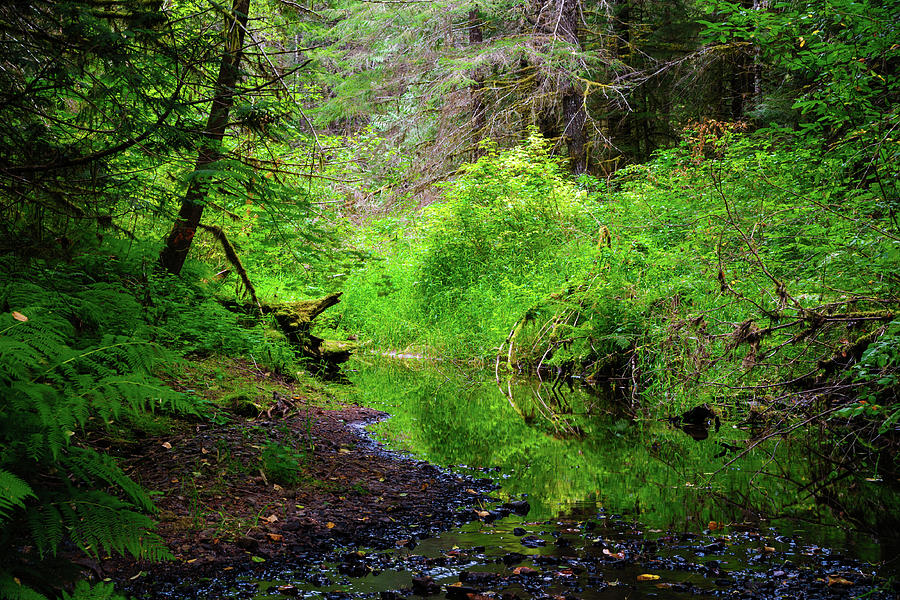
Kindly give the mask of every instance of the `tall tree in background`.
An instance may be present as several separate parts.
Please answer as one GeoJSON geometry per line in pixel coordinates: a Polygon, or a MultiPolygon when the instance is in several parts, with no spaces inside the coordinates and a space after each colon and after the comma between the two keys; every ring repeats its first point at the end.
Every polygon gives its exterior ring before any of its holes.
{"type": "Polygon", "coordinates": [[[171,273],[179,275],[201,219],[208,190],[207,169],[222,157],[221,146],[229,120],[229,114],[234,104],[235,90],[240,74],[240,65],[251,0],[234,0],[232,11],[226,18],[226,25],[223,32],[225,44],[208,119],[203,133],[204,141],[198,152],[195,169],[182,203],[178,218],[169,235],[160,257],[160,265],[171,273]]]}

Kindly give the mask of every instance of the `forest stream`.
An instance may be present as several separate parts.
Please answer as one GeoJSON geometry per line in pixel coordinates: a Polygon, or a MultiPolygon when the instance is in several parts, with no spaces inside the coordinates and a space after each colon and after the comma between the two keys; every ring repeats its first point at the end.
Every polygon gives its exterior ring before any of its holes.
{"type": "Polygon", "coordinates": [[[367,432],[390,450],[384,460],[408,460],[412,468],[421,468],[420,459],[493,488],[492,500],[475,507],[457,506],[458,511],[474,511],[477,519],[429,538],[402,531],[413,523],[396,523],[379,548],[351,545],[232,570],[222,576],[156,590],[154,596],[185,597],[188,587],[196,597],[263,598],[380,598],[384,600],[429,596],[460,600],[676,598],[894,598],[890,581],[899,571],[900,542],[896,525],[893,489],[875,473],[849,473],[837,478],[832,466],[816,461],[827,439],[816,430],[797,430],[790,439],[773,438],[744,453],[756,430],[723,414],[718,426],[711,420],[693,428],[679,428],[674,421],[635,420],[604,392],[576,382],[498,381],[493,372],[464,370],[450,363],[361,357],[348,365],[352,401],[390,413],[391,417],[366,426],[367,432]]]}

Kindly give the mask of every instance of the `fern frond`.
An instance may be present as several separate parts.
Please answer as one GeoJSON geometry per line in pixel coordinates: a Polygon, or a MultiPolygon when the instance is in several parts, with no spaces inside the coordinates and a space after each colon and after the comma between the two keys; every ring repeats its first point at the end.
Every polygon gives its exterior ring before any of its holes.
{"type": "Polygon", "coordinates": [[[125,597],[115,592],[113,584],[101,582],[93,586],[85,580],[79,580],[76,584],[71,594],[63,592],[61,598],[63,600],[126,600],[125,597]]]}
{"type": "Polygon", "coordinates": [[[156,561],[172,557],[160,537],[152,532],[153,521],[148,517],[131,509],[130,505],[106,493],[94,490],[80,490],[70,489],[67,494],[71,497],[57,506],[65,524],[69,531],[69,537],[81,550],[96,557],[113,553],[122,555],[129,554],[137,558],[152,560],[156,561]]]}
{"type": "Polygon", "coordinates": [[[7,600],[47,600],[47,597],[37,592],[24,584],[16,578],[9,574],[0,571],[0,598],[7,600]]]}
{"type": "Polygon", "coordinates": [[[34,543],[41,557],[55,554],[64,537],[64,524],[62,516],[57,508],[52,504],[43,504],[32,508],[27,512],[27,519],[34,543]]]}
{"type": "Polygon", "coordinates": [[[73,446],[69,448],[67,455],[61,457],[60,463],[73,477],[89,484],[101,481],[125,492],[129,500],[141,508],[149,512],[155,512],[155,508],[149,495],[141,487],[125,474],[112,457],[98,453],[90,449],[73,446]]]}
{"type": "Polygon", "coordinates": [[[25,498],[35,498],[36,496],[31,487],[24,481],[15,475],[0,468],[0,522],[5,521],[15,508],[25,508],[25,498]]]}

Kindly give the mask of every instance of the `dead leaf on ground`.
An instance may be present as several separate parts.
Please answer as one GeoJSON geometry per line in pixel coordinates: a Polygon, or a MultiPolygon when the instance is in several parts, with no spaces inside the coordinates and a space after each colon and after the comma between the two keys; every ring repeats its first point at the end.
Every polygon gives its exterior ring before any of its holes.
{"type": "Polygon", "coordinates": [[[648,574],[641,574],[637,575],[637,580],[640,581],[654,581],[660,579],[660,575],[648,574]]]}
{"type": "Polygon", "coordinates": [[[172,449],[172,447],[171,443],[167,441],[162,443],[162,447],[166,448],[167,449],[172,449]]]}
{"type": "Polygon", "coordinates": [[[29,320],[28,317],[21,313],[14,310],[11,314],[14,319],[21,322],[25,322],[29,320]]]}
{"type": "Polygon", "coordinates": [[[853,585],[855,583],[842,577],[837,576],[833,577],[834,576],[827,576],[827,586],[838,585],[853,585]]]}

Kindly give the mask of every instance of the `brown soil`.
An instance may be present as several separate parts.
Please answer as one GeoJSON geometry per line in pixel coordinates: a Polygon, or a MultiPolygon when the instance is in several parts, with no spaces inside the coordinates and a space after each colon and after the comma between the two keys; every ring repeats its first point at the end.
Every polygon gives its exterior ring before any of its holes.
{"type": "Polygon", "coordinates": [[[388,452],[363,434],[360,425],[389,416],[376,410],[350,406],[335,410],[314,407],[286,394],[270,413],[251,419],[237,419],[225,425],[195,424],[188,430],[144,441],[138,454],[121,459],[126,472],[147,489],[164,492],[156,501],[159,523],[157,530],[175,557],[175,562],[154,565],[115,558],[95,567],[100,574],[124,582],[143,570],[143,581],[216,572],[244,565],[354,544],[378,548],[415,545],[416,540],[475,518],[473,507],[481,503],[490,487],[488,480],[469,481],[426,464],[388,452]],[[301,466],[295,481],[274,481],[272,469],[265,469],[263,458],[267,445],[275,442],[304,456],[297,462],[282,454],[280,461],[301,466]]]}

